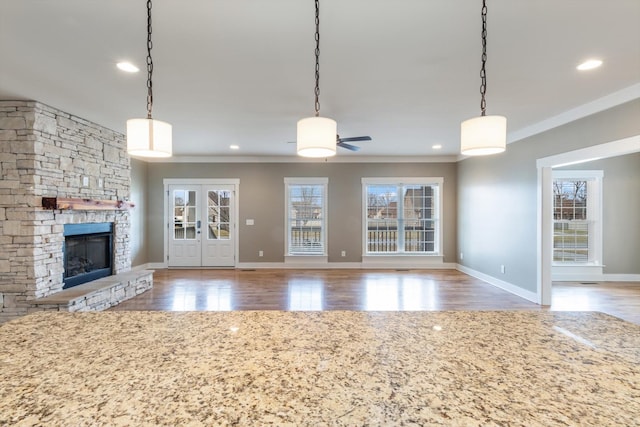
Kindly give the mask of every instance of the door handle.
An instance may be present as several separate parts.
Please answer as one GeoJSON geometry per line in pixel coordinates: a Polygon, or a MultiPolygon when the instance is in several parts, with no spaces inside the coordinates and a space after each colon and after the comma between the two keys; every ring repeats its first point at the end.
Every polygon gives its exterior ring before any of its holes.
{"type": "Polygon", "coordinates": [[[197,225],[196,225],[199,230],[201,227],[201,222],[199,219],[197,222],[197,225]]]}

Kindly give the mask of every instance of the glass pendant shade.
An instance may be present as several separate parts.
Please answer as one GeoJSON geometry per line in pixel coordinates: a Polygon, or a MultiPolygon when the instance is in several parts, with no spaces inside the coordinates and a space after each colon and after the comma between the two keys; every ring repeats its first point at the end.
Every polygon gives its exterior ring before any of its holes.
{"type": "Polygon", "coordinates": [[[469,156],[475,156],[495,154],[505,151],[506,143],[506,117],[502,116],[493,115],[491,116],[480,116],[462,122],[461,127],[461,154],[469,156]]]}
{"type": "Polygon", "coordinates": [[[160,158],[172,156],[172,126],[168,123],[152,119],[129,119],[126,126],[127,142],[127,151],[130,155],[144,157],[151,157],[160,158]]]}
{"type": "Polygon", "coordinates": [[[337,131],[337,122],[331,119],[320,117],[311,117],[302,119],[297,122],[297,154],[304,157],[329,157],[336,155],[337,131]]]}

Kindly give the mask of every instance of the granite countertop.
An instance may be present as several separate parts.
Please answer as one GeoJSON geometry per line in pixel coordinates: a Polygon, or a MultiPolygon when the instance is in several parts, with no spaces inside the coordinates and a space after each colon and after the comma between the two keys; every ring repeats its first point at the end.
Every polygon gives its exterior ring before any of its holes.
{"type": "Polygon", "coordinates": [[[640,327],[603,314],[537,311],[449,312],[302,312],[252,311],[244,312],[159,312],[37,313],[0,325],[0,425],[32,426],[276,425],[280,426],[427,425],[481,426],[640,425],[640,327]]]}

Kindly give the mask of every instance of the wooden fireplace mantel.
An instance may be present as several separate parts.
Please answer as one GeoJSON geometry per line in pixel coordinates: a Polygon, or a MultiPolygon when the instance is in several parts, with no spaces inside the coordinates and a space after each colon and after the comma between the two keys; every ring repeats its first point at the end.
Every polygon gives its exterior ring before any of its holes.
{"type": "Polygon", "coordinates": [[[42,207],[45,209],[56,210],[127,210],[136,207],[134,203],[126,201],[112,200],[99,200],[75,198],[42,197],[42,207]]]}

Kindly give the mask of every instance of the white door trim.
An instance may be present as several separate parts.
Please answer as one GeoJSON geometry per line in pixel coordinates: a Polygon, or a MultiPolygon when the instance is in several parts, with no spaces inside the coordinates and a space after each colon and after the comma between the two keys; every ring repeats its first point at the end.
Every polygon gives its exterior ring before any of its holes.
{"type": "Polygon", "coordinates": [[[193,179],[163,178],[164,193],[163,238],[164,243],[163,264],[163,268],[168,268],[169,240],[169,233],[168,235],[170,212],[169,185],[233,185],[235,193],[233,199],[233,219],[234,225],[232,233],[235,240],[235,246],[234,251],[236,267],[239,260],[239,244],[238,233],[239,203],[240,179],[236,178],[220,179],[215,178],[207,179],[193,179]]]}
{"type": "Polygon", "coordinates": [[[537,238],[537,296],[539,304],[546,305],[551,305],[551,274],[553,254],[553,219],[552,204],[553,200],[552,181],[552,168],[623,155],[640,152],[640,134],[630,137],[594,146],[537,159],[536,163],[538,180],[537,217],[537,225],[538,229],[537,238]]]}

